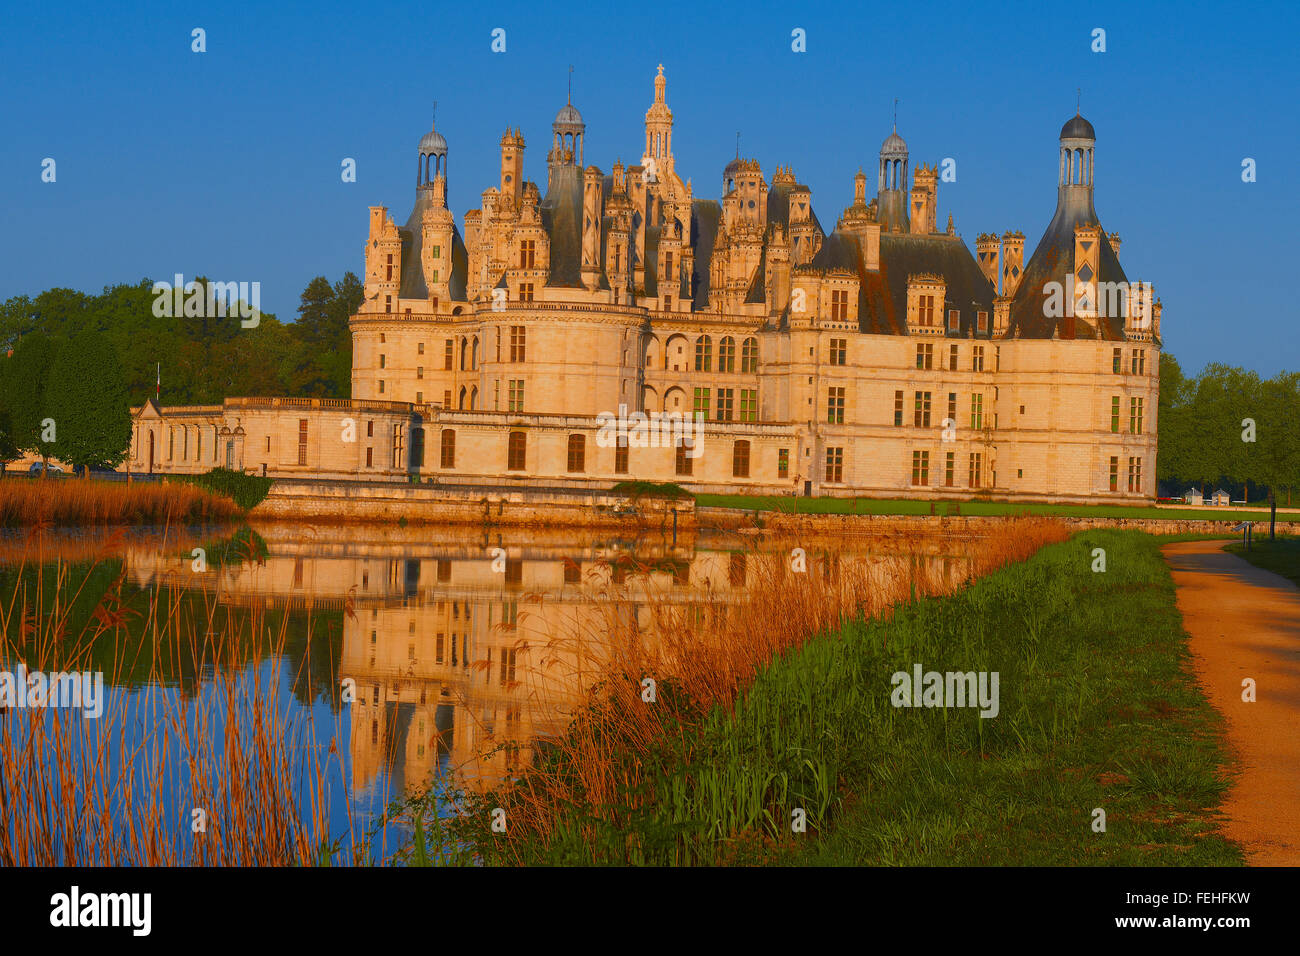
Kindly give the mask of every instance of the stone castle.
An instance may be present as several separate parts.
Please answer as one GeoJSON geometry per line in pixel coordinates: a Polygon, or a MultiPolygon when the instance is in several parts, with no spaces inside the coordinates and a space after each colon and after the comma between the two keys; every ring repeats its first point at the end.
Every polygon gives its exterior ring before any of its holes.
{"type": "Polygon", "coordinates": [[[828,233],[791,167],[777,166],[767,180],[757,161],[737,157],[723,168],[720,199],[698,197],[678,172],[662,65],[655,80],[639,165],[584,166],[585,123],[571,102],[561,108],[552,125],[545,191],[524,176],[525,137],[513,128],[501,137],[499,178],[459,225],[447,204],[449,142],[432,128],[419,142],[414,209],[401,227],[383,206],[371,207],[365,251],[364,302],[353,319],[352,399],[231,398],[219,406],[176,408],[149,403],[138,410],[129,466],[136,471],[201,471],[220,465],[274,476],[607,488],[619,480],[674,481],[694,491],[1103,501],[1151,499],[1154,493],[1161,308],[1146,283],[1130,283],[1119,261],[1119,237],[1102,229],[1093,205],[1095,132],[1077,113],[1061,129],[1056,213],[1026,263],[1023,233],[980,234],[974,255],[952,226],[939,227],[938,167],[909,165],[908,147],[895,129],[881,145],[873,199],[861,169],[853,179],[853,200],[828,233]]]}

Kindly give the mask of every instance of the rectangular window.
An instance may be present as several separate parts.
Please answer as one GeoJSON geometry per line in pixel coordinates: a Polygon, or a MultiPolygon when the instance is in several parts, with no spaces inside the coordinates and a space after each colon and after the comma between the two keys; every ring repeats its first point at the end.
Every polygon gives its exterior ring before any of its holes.
{"type": "Polygon", "coordinates": [[[440,459],[441,467],[450,469],[455,467],[455,459],[456,435],[454,429],[443,429],[441,432],[441,455],[440,459]]]}
{"type": "Polygon", "coordinates": [[[969,458],[969,469],[968,486],[972,488],[978,488],[982,486],[981,465],[981,453],[970,453],[969,458]]]}
{"type": "Polygon", "coordinates": [[[695,387],[694,390],[694,399],[693,410],[694,416],[698,419],[708,419],[710,414],[710,388],[695,387]]]}
{"type": "Polygon", "coordinates": [[[519,302],[530,302],[534,301],[534,283],[521,283],[519,289],[519,302]]]}
{"type": "Polygon", "coordinates": [[[1112,358],[1112,372],[1118,375],[1121,371],[1122,355],[1122,348],[1114,348],[1112,358]]]}
{"type": "Polygon", "coordinates": [[[299,419],[299,425],[298,448],[298,463],[301,467],[307,465],[308,422],[306,419],[299,419]]]}
{"type": "Polygon", "coordinates": [[[949,310],[948,315],[948,327],[950,331],[959,331],[960,327],[960,310],[949,310]]]}
{"type": "Polygon", "coordinates": [[[746,440],[738,440],[733,443],[733,477],[740,477],[745,478],[749,477],[750,451],[750,442],[746,440]]]}
{"type": "Polygon", "coordinates": [[[846,346],[847,340],[843,338],[832,338],[830,341],[830,365],[845,366],[847,351],[846,346]]]}
{"type": "Polygon", "coordinates": [[[629,457],[628,446],[620,440],[620,443],[616,445],[614,471],[617,474],[627,474],[629,470],[629,457]]]}
{"type": "Polygon", "coordinates": [[[450,390],[445,390],[443,400],[443,407],[446,409],[450,409],[451,405],[451,394],[450,390]]]}
{"type": "Polygon", "coordinates": [[[508,412],[522,412],[524,405],[524,380],[509,380],[508,385],[508,412]]]}
{"type": "Polygon", "coordinates": [[[928,485],[929,454],[927,451],[913,450],[912,484],[915,486],[924,486],[928,485]]]}
{"type": "Polygon", "coordinates": [[[933,368],[933,344],[917,344],[916,367],[919,370],[929,370],[933,368]]]}
{"type": "Polygon", "coordinates": [[[932,326],[934,322],[934,297],[931,295],[922,295],[918,297],[919,313],[919,324],[923,326],[932,326]]]}
{"type": "Polygon", "coordinates": [[[1140,493],[1141,489],[1141,457],[1130,457],[1128,460],[1128,491],[1132,493],[1140,493]]]}
{"type": "Polygon", "coordinates": [[[972,371],[979,372],[983,372],[984,368],[984,346],[976,346],[973,348],[972,363],[972,371]]]}
{"type": "Polygon", "coordinates": [[[945,486],[953,488],[955,479],[954,473],[955,469],[955,453],[950,451],[946,453],[945,464],[945,486]]]}
{"type": "Polygon", "coordinates": [[[931,392],[914,392],[914,427],[930,427],[931,417],[931,392]]]}
{"type": "Polygon", "coordinates": [[[1143,426],[1143,399],[1135,397],[1130,399],[1130,432],[1133,434],[1141,434],[1143,426]]]}
{"type": "Polygon", "coordinates": [[[827,410],[827,424],[842,424],[844,420],[845,400],[845,387],[832,387],[828,389],[827,410]]]}
{"type": "Polygon", "coordinates": [[[507,469],[517,471],[526,470],[526,436],[524,432],[513,431],[509,433],[507,469]]]}
{"type": "Polygon", "coordinates": [[[366,467],[373,467],[373,448],[368,447],[366,450],[366,467]]]}
{"type": "Polygon", "coordinates": [[[693,460],[687,453],[688,449],[688,444],[686,439],[678,439],[675,454],[675,473],[679,476],[691,476],[693,460]]]}
{"type": "Polygon", "coordinates": [[[744,422],[757,422],[757,389],[741,389],[741,410],[740,420],[744,422]]]}
{"type": "Polygon", "coordinates": [[[392,309],[392,296],[390,295],[385,297],[385,313],[391,313],[392,309]]]}
{"type": "Polygon", "coordinates": [[[848,294],[847,290],[832,290],[832,313],[831,317],[833,321],[847,321],[848,315],[848,294]]]}
{"type": "Polygon", "coordinates": [[[1111,405],[1111,433],[1118,433],[1120,429],[1120,396],[1112,396],[1111,405]]]}
{"type": "Polygon", "coordinates": [[[843,446],[826,448],[826,475],[825,480],[830,483],[843,483],[843,446]]]}
{"type": "Polygon", "coordinates": [[[778,478],[789,478],[789,449],[782,448],[778,450],[778,478]]]}
{"type": "Polygon", "coordinates": [[[971,395],[971,414],[970,412],[971,429],[976,431],[981,430],[983,426],[982,409],[982,394],[978,394],[971,395]]]}
{"type": "Polygon", "coordinates": [[[520,269],[531,269],[535,268],[535,240],[522,240],[520,244],[520,269]]]}
{"type": "Polygon", "coordinates": [[[378,380],[378,390],[380,394],[384,394],[386,389],[385,388],[385,380],[378,380]]]}
{"type": "Polygon", "coordinates": [[[956,424],[957,404],[957,393],[950,392],[948,395],[948,406],[947,417],[951,423],[951,427],[955,428],[956,424]]]}
{"type": "Polygon", "coordinates": [[[717,396],[718,400],[717,405],[717,421],[734,421],[734,389],[730,388],[719,388],[717,396]]]}
{"type": "Polygon", "coordinates": [[[1118,456],[1111,456],[1109,460],[1109,490],[1114,491],[1118,490],[1118,456]]]}
{"type": "Polygon", "coordinates": [[[981,333],[987,333],[989,330],[989,315],[987,311],[977,311],[977,330],[981,333]]]}
{"type": "Polygon", "coordinates": [[[949,362],[949,370],[955,371],[958,369],[959,361],[959,346],[955,344],[950,345],[949,362]]]}
{"type": "Polygon", "coordinates": [[[444,361],[444,370],[450,370],[453,368],[454,346],[452,338],[445,340],[444,361]]]}
{"type": "Polygon", "coordinates": [[[526,349],[526,327],[522,326],[510,326],[510,348],[509,353],[511,362],[521,362],[525,361],[526,349]]]}
{"type": "Polygon", "coordinates": [[[895,427],[900,427],[903,425],[904,405],[904,392],[900,390],[895,390],[894,415],[894,423],[895,427]]]}
{"type": "Polygon", "coordinates": [[[399,423],[393,424],[392,445],[392,463],[391,467],[395,469],[401,469],[404,465],[404,443],[405,429],[403,424],[399,423]]]}
{"type": "Polygon", "coordinates": [[[568,437],[567,462],[567,471],[573,473],[580,473],[585,471],[585,435],[579,434],[573,434],[568,437]]]}

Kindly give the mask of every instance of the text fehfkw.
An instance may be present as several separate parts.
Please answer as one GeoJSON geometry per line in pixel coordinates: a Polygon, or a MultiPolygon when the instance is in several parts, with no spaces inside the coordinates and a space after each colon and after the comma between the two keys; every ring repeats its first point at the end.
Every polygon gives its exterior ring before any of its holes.
{"type": "Polygon", "coordinates": [[[56,927],[131,927],[134,936],[148,936],[151,930],[151,893],[81,893],[77,885],[73,885],[68,893],[56,893],[51,898],[50,925],[56,927]]]}
{"type": "Polygon", "coordinates": [[[980,707],[980,718],[995,718],[999,711],[999,672],[923,672],[922,664],[916,663],[911,674],[905,671],[894,672],[891,679],[894,688],[891,694],[891,703],[896,707],[980,707]]]}

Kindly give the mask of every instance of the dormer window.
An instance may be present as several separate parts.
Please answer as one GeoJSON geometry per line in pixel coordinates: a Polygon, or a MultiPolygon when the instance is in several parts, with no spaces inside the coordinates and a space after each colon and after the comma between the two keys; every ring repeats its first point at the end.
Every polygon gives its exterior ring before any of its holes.
{"type": "Polygon", "coordinates": [[[948,315],[948,327],[949,331],[959,331],[960,325],[960,310],[949,310],[948,315]]]}

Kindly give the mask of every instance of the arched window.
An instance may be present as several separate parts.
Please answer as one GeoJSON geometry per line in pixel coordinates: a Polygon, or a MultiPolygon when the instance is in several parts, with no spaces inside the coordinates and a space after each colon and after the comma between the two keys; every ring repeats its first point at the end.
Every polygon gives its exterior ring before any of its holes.
{"type": "Polygon", "coordinates": [[[758,344],[756,338],[752,337],[748,337],[743,341],[742,348],[742,354],[741,369],[742,373],[756,373],[758,369],[758,344]]]}
{"type": "Polygon", "coordinates": [[[441,432],[441,441],[440,462],[442,468],[455,468],[456,432],[452,429],[443,429],[441,432]]]}
{"type": "Polygon", "coordinates": [[[718,372],[735,372],[735,342],[733,337],[729,336],[725,336],[720,342],[719,351],[718,372]]]}
{"type": "Polygon", "coordinates": [[[733,443],[733,477],[749,477],[750,451],[750,442],[746,440],[738,440],[733,443]]]}
{"type": "Polygon", "coordinates": [[[712,342],[710,337],[706,335],[697,338],[696,347],[695,370],[708,372],[712,370],[712,342]]]}
{"type": "Polygon", "coordinates": [[[507,470],[521,471],[526,469],[526,434],[521,431],[511,431],[508,437],[508,455],[507,470]]]}
{"type": "Polygon", "coordinates": [[[567,461],[567,471],[580,473],[585,471],[585,435],[579,434],[572,434],[568,436],[567,461]]]}
{"type": "Polygon", "coordinates": [[[478,369],[479,359],[479,340],[477,336],[475,336],[472,341],[471,354],[471,369],[476,370],[478,369]]]}
{"type": "Polygon", "coordinates": [[[460,370],[464,371],[467,367],[468,340],[466,338],[462,337],[460,345],[460,370]]]}
{"type": "Polygon", "coordinates": [[[477,386],[473,386],[470,391],[469,404],[469,408],[472,410],[478,410],[478,391],[477,386]]]}
{"type": "Polygon", "coordinates": [[[466,409],[467,389],[463,385],[459,392],[458,409],[462,410],[466,409]]]}

